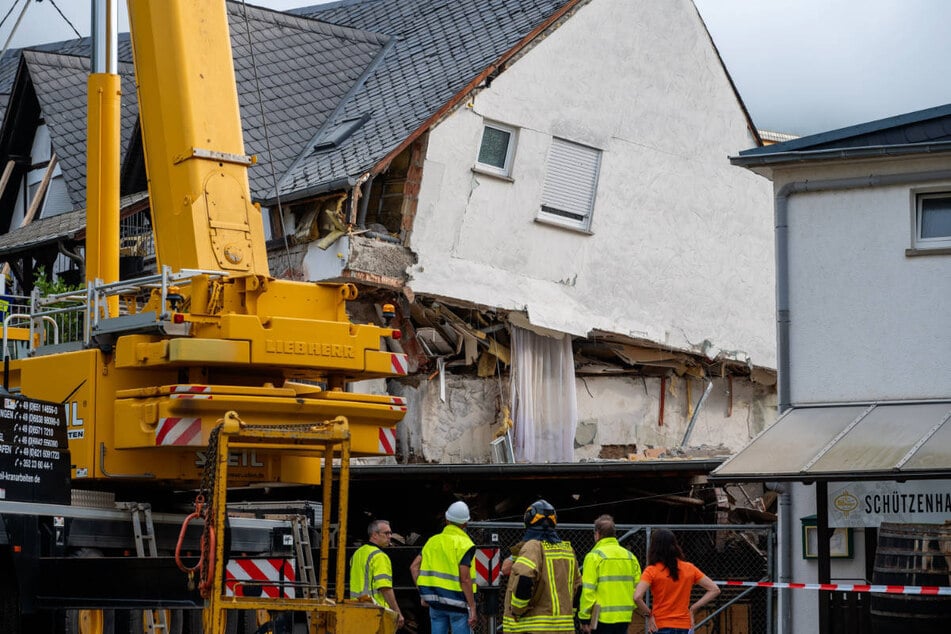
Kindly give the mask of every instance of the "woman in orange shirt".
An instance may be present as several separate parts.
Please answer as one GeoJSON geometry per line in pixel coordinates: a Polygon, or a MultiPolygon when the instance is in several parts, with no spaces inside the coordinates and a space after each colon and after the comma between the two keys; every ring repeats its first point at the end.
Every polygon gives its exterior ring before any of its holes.
{"type": "Polygon", "coordinates": [[[683,553],[674,534],[665,528],[651,533],[651,541],[648,553],[648,565],[636,587],[634,598],[640,614],[646,614],[648,619],[648,630],[660,634],[685,634],[692,632],[697,610],[721,594],[718,586],[692,564],[683,560],[683,553]],[[707,592],[694,603],[690,604],[691,590],[697,583],[707,592]],[[644,599],[649,588],[651,592],[653,607],[649,609],[644,599]]]}

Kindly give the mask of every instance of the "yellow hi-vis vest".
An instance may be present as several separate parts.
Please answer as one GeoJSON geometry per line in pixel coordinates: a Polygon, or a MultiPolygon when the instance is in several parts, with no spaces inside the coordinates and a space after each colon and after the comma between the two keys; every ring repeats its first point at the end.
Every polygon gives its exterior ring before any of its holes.
{"type": "Polygon", "coordinates": [[[582,570],[582,592],[579,605],[578,617],[583,623],[592,619],[592,608],[595,603],[599,606],[598,623],[627,623],[632,620],[635,604],[633,599],[635,587],[641,576],[640,564],[633,554],[619,544],[616,538],[610,537],[599,540],[592,550],[586,555],[582,570]]]}
{"type": "MultiPolygon", "coordinates": [[[[441,533],[433,536],[424,544],[417,585],[421,598],[432,606],[465,611],[468,606],[462,590],[459,575],[459,566],[470,549],[474,549],[474,544],[467,534],[459,527],[449,523],[441,533]]],[[[473,593],[477,590],[473,581],[473,593]]]]}
{"type": "Polygon", "coordinates": [[[373,544],[364,544],[353,555],[350,566],[350,582],[349,587],[351,599],[357,599],[368,595],[378,606],[389,607],[380,589],[393,587],[391,562],[388,556],[377,546],[373,544]]]}

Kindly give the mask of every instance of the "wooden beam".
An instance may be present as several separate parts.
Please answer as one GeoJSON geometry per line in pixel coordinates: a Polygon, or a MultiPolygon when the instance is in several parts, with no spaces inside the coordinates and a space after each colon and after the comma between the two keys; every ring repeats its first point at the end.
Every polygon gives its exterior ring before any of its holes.
{"type": "Polygon", "coordinates": [[[3,172],[2,176],[0,176],[0,196],[2,196],[8,183],[14,167],[15,167],[15,161],[9,160],[6,165],[3,172]]]}
{"type": "MultiPolygon", "coordinates": [[[[57,155],[53,153],[47,167],[42,180],[25,215],[18,228],[22,228],[30,224],[36,215],[43,200],[54,170],[58,162],[57,155]]],[[[4,171],[4,174],[0,183],[0,195],[2,195],[2,189],[5,187],[8,176],[8,171],[12,170],[11,164],[14,162],[9,161],[4,171]]],[[[0,276],[6,277],[10,269],[10,265],[7,261],[0,271],[0,276]]]]}

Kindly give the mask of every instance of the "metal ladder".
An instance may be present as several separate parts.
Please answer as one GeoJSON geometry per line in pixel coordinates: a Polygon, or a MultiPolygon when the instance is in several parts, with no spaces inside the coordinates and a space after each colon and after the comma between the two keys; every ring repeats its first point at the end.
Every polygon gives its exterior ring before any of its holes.
{"type": "MultiPolygon", "coordinates": [[[[131,512],[132,520],[137,556],[141,558],[146,557],[158,557],[158,552],[150,504],[132,503],[127,507],[131,512]]],[[[142,612],[146,634],[163,633],[168,633],[167,611],[161,609],[157,610],[146,609],[142,612]]]]}
{"type": "Polygon", "coordinates": [[[297,581],[303,597],[313,598],[318,596],[318,583],[311,544],[309,527],[307,517],[302,515],[296,515],[291,518],[292,533],[298,568],[297,581]]]}

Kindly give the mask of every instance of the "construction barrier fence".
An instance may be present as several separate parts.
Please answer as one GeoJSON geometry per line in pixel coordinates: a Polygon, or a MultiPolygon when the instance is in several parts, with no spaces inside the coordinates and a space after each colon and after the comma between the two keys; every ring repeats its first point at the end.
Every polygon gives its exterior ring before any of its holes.
{"type": "MultiPolygon", "coordinates": [[[[713,580],[729,580],[733,583],[723,582],[721,596],[708,607],[696,630],[696,634],[773,634],[772,603],[773,593],[759,589],[758,583],[773,579],[776,543],[774,527],[770,525],[650,525],[617,524],[617,535],[621,544],[631,550],[644,568],[647,564],[647,552],[652,532],[664,527],[675,533],[687,559],[713,580]]],[[[469,533],[480,550],[475,564],[476,572],[482,575],[484,583],[498,579],[499,585],[480,586],[479,595],[484,615],[475,628],[475,634],[493,634],[500,630],[505,579],[494,574],[497,564],[492,557],[492,549],[499,548],[499,562],[509,556],[512,547],[522,539],[524,528],[521,523],[475,522],[469,524],[469,533]]],[[[572,544],[580,565],[595,543],[592,524],[561,524],[557,529],[560,537],[572,544]]],[[[644,632],[644,620],[636,617],[632,632],[644,632]]],[[[696,587],[694,599],[703,593],[696,587]]]]}

